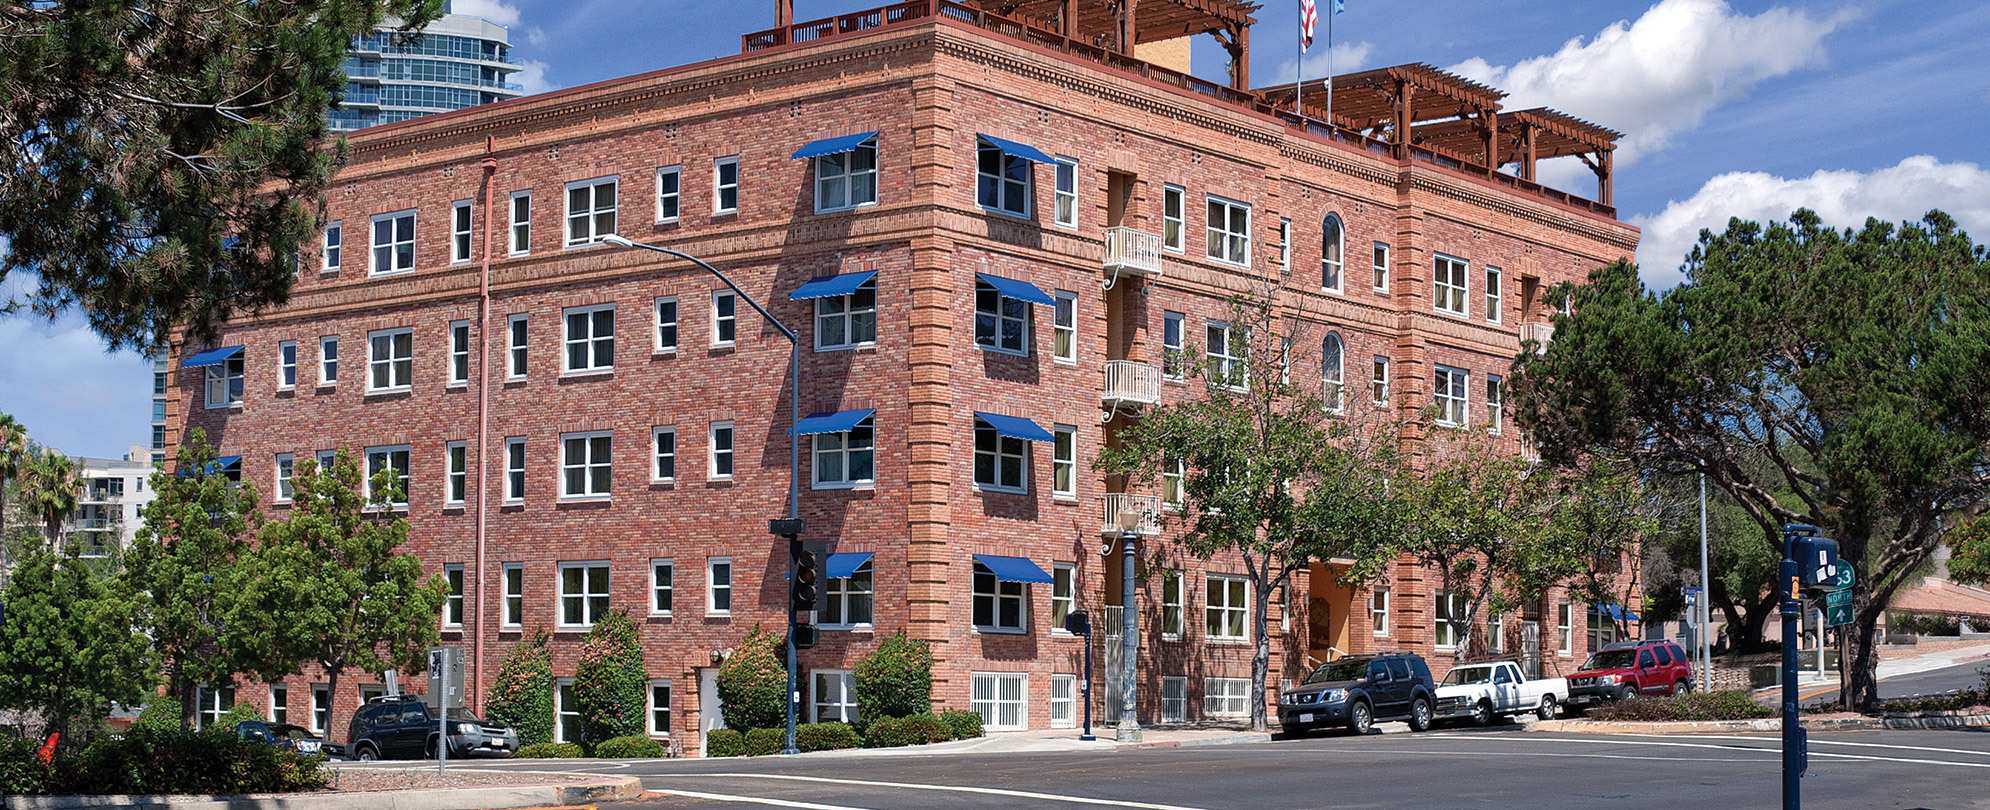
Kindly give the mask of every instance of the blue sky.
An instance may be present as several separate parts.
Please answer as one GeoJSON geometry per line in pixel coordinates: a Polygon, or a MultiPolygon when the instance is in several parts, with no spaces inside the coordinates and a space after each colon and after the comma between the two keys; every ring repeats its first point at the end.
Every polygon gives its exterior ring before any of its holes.
{"type": "MultiPolygon", "coordinates": [[[[1507,90],[1509,109],[1548,105],[1626,134],[1617,155],[1616,201],[1622,217],[1646,230],[1638,257],[1647,283],[1666,287],[1679,281],[1678,264],[1700,228],[1722,228],[1728,217],[1783,218],[1799,205],[1816,209],[1832,224],[1854,227],[1866,218],[1916,219],[1930,207],[1948,210],[1981,243],[1990,239],[1990,5],[1976,0],[1757,2],[1706,0],[1535,2],[1470,0],[1346,0],[1347,11],[1334,19],[1335,73],[1421,61],[1507,90]]],[[[737,53],[740,34],[772,26],[773,0],[455,0],[456,9],[511,26],[514,55],[528,66],[518,78],[534,91],[567,87],[737,53]]],[[[37,440],[75,455],[114,456],[149,440],[150,368],[137,354],[108,355],[75,317],[46,320],[0,315],[0,409],[25,421],[37,440]]],[[[1295,74],[1297,0],[1260,0],[1251,75],[1258,84],[1290,82],[1295,74]]],[[[796,19],[808,20],[884,5],[883,0],[796,0],[796,19]]],[[[1566,159],[1542,165],[1543,179],[1593,194],[1587,170],[1566,159]]],[[[1220,81],[1226,55],[1205,36],[1195,49],[1196,73],[1220,81]]],[[[1324,19],[1303,73],[1311,81],[1326,75],[1324,19]]]]}

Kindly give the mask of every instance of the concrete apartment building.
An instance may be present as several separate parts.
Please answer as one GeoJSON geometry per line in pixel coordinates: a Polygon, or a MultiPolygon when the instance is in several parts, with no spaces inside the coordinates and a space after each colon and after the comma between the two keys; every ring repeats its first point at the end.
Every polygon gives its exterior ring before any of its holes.
{"type": "Polygon", "coordinates": [[[76,510],[63,527],[64,541],[75,546],[82,557],[103,557],[128,547],[135,538],[138,527],[142,525],[141,510],[154,499],[149,478],[155,468],[149,448],[134,445],[123,459],[74,458],[81,484],[76,510]]]}
{"type": "MultiPolygon", "coordinates": [[[[944,0],[921,0],[745,36],[739,55],[358,132],[328,207],[332,223],[285,308],[231,324],[214,345],[174,345],[173,439],[201,427],[282,512],[286,477],[298,462],[340,447],[406,474],[412,551],[460,588],[443,617],[445,642],[469,649],[471,700],[479,703],[508,647],[538,630],[552,632],[557,675],[571,676],[583,631],[608,609],[626,610],[641,624],[653,681],[651,732],[692,753],[716,720],[715,665],[751,628],[784,622],[786,551],[765,522],[784,515],[789,477],[788,342],[709,273],[681,260],[597,243],[608,233],[684,251],[718,266],[800,336],[804,537],[832,543],[821,646],[802,653],[805,720],[853,714],[848,671],[883,636],[901,631],[934,642],[937,704],[983,711],[992,730],[1074,725],[1083,642],[1059,629],[1065,610],[1091,610],[1096,628],[1118,598],[1116,539],[1124,526],[1151,536],[1168,484],[1128,488],[1091,469],[1097,450],[1151,405],[1199,396],[1201,381],[1168,378],[1164,351],[1224,345],[1232,295],[1273,288],[1304,352],[1291,374],[1340,387],[1349,413],[1411,416],[1433,406],[1448,422],[1478,429],[1504,423],[1499,381],[1525,337],[1548,338],[1536,291],[1633,252],[1638,234],[1608,206],[1610,132],[1551,111],[1500,111],[1499,92],[1418,64],[1340,77],[1331,128],[1316,84],[1294,114],[1291,88],[1252,91],[1242,70],[1227,87],[1188,77],[1183,34],[1215,33],[1248,60],[1249,5],[1219,0],[1152,0],[1111,13],[1102,1],[1008,3],[1007,15],[944,0]],[[1579,154],[1599,169],[1598,201],[1530,182],[1535,160],[1579,154]],[[1517,155],[1521,176],[1493,171],[1517,155]]],[[[1141,586],[1140,718],[1147,723],[1248,715],[1249,595],[1236,559],[1197,560],[1158,534],[1141,586]]],[[[1404,563],[1366,590],[1338,588],[1322,564],[1272,600],[1273,684],[1340,653],[1415,649],[1442,671],[1466,629],[1444,620],[1434,578],[1404,563]]],[[[1499,624],[1500,648],[1566,673],[1596,641],[1593,608],[1554,595],[1499,624]]],[[[357,695],[312,690],[312,723],[342,727],[357,695]]],[[[1093,713],[1109,717],[1102,669],[1093,713]]]]}
{"type": "Polygon", "coordinates": [[[511,60],[508,28],[479,17],[454,14],[451,5],[445,0],[445,15],[424,27],[419,41],[406,42],[388,25],[356,39],[343,68],[349,79],[339,108],[327,116],[334,131],[349,131],[519,97],[525,89],[508,78],[524,67],[511,60]]]}

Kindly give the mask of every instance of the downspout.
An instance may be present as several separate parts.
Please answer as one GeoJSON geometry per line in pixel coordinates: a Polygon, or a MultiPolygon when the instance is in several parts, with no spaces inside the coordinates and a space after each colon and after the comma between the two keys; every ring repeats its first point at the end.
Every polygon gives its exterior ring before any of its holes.
{"type": "Polygon", "coordinates": [[[484,220],[480,286],[478,340],[478,363],[479,389],[476,484],[478,493],[475,538],[475,573],[472,579],[476,609],[472,633],[473,650],[471,708],[474,714],[481,716],[485,674],[485,597],[484,578],[487,566],[487,510],[488,488],[485,475],[488,444],[489,412],[488,336],[490,329],[490,266],[495,216],[494,201],[494,176],[498,166],[494,153],[494,137],[487,136],[485,157],[481,162],[484,175],[484,220]]]}

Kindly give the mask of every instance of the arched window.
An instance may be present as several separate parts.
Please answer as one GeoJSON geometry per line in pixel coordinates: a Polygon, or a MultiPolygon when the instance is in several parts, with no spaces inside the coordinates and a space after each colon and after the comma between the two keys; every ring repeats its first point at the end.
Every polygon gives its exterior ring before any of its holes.
{"type": "Polygon", "coordinates": [[[1324,340],[1322,353],[1323,381],[1322,398],[1324,406],[1330,411],[1339,412],[1344,408],[1344,353],[1342,340],[1336,333],[1329,333],[1324,340]]]}
{"type": "Polygon", "coordinates": [[[1328,214],[1323,221],[1322,234],[1322,285],[1326,290],[1341,291],[1343,281],[1344,230],[1341,219],[1336,214],[1328,214]]]}

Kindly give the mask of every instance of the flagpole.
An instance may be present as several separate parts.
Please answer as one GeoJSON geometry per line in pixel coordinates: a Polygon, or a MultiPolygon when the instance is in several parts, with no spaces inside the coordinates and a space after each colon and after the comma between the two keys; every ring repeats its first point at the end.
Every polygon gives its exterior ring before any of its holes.
{"type": "Polygon", "coordinates": [[[1327,121],[1328,131],[1331,132],[1334,126],[1333,113],[1333,81],[1334,77],[1333,54],[1333,19],[1338,13],[1340,6],[1340,0],[1333,0],[1326,14],[1328,22],[1327,28],[1328,74],[1325,81],[1328,92],[1327,97],[1327,121]]]}
{"type": "Polygon", "coordinates": [[[1295,31],[1295,43],[1297,47],[1297,52],[1295,64],[1295,86],[1294,115],[1303,119],[1303,109],[1301,104],[1303,81],[1303,59],[1305,51],[1305,38],[1306,34],[1304,18],[1304,6],[1305,0],[1296,0],[1300,5],[1301,9],[1300,22],[1295,31]]]}

